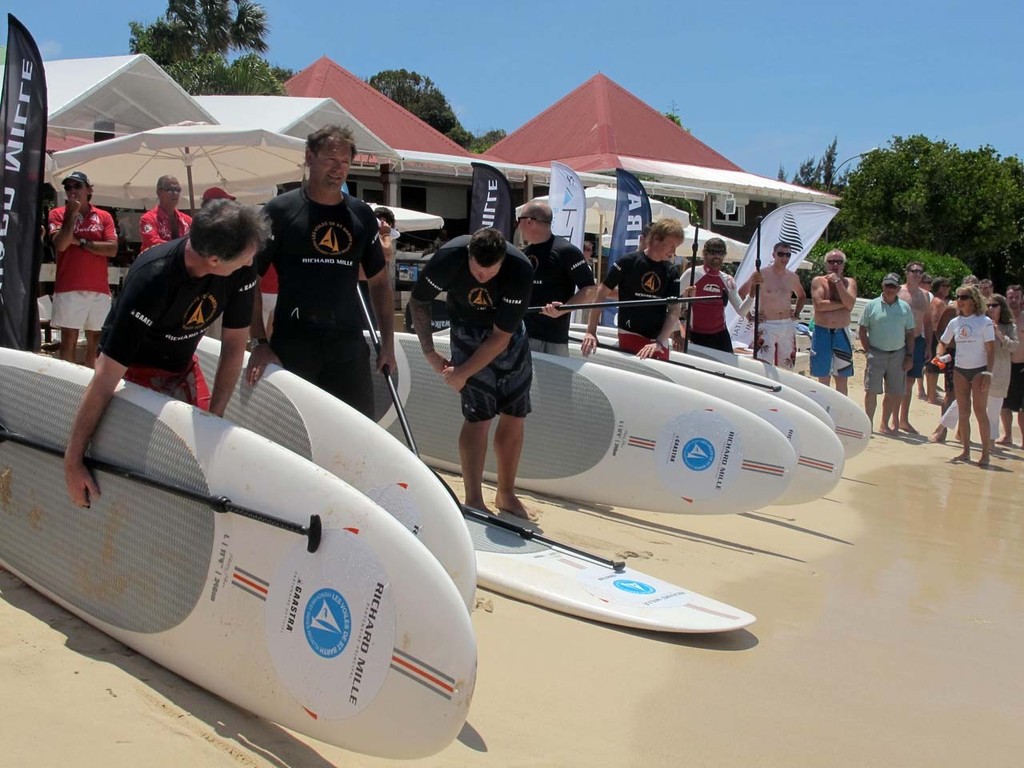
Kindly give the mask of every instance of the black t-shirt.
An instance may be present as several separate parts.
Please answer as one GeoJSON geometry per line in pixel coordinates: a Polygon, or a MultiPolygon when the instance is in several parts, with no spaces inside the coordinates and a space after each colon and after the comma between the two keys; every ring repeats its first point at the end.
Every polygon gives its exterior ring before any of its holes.
{"type": "MultiPolygon", "coordinates": [[[[674,297],[680,294],[680,269],[670,261],[654,262],[641,252],[633,252],[622,257],[611,266],[603,282],[610,289],[618,288],[620,301],[674,297]]],[[[634,307],[625,304],[619,306],[618,317],[619,328],[653,339],[661,332],[668,309],[666,305],[634,307]]]]}
{"type": "Polygon", "coordinates": [[[379,239],[379,223],[371,208],[364,202],[345,194],[343,202],[336,205],[322,205],[310,199],[304,187],[275,197],[263,208],[271,223],[272,237],[258,258],[259,272],[263,276],[273,263],[279,275],[279,290],[274,322],[277,329],[287,323],[296,322],[362,336],[363,319],[355,293],[360,265],[368,278],[374,276],[387,265],[379,239]]]}
{"type": "Polygon", "coordinates": [[[124,366],[140,365],[171,371],[182,371],[189,365],[204,331],[219,316],[223,315],[223,328],[247,328],[251,322],[256,281],[255,269],[251,266],[242,267],[228,276],[207,275],[199,278],[190,277],[185,268],[186,237],[154,246],[139,256],[129,269],[124,283],[105,321],[100,340],[100,348],[104,354],[124,366]]]}
{"type": "Polygon", "coordinates": [[[423,271],[412,293],[412,297],[419,301],[432,301],[441,291],[447,291],[447,306],[453,327],[489,329],[494,326],[509,333],[515,333],[527,309],[532,285],[533,270],[527,258],[511,244],[506,244],[506,255],[496,276],[486,283],[480,284],[472,275],[469,265],[469,250],[470,234],[451,239],[434,254],[423,271]]]}
{"type": "MultiPolygon", "coordinates": [[[[542,306],[554,301],[566,302],[578,289],[594,285],[594,277],[581,251],[564,238],[553,236],[544,243],[529,245],[523,252],[530,261],[534,269],[533,288],[529,301],[531,306],[542,306]]],[[[528,335],[532,338],[555,343],[567,343],[571,318],[569,314],[559,318],[551,318],[538,313],[529,313],[524,319],[528,335]]]]}

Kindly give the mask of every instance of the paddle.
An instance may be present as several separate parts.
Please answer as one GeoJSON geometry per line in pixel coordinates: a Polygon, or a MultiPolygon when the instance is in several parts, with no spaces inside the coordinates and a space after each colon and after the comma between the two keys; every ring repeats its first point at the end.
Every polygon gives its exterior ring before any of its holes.
{"type": "MultiPolygon", "coordinates": [[[[699,234],[700,226],[699,222],[695,224],[695,230],[694,239],[692,247],[692,255],[690,273],[689,287],[693,288],[695,284],[695,276],[699,244],[699,234]]],[[[688,353],[689,339],[692,322],[691,319],[691,313],[687,311],[685,322],[685,333],[682,344],[682,352],[688,353]]]]}
{"type": "MultiPolygon", "coordinates": [[[[202,503],[219,513],[230,513],[239,515],[260,523],[301,535],[307,537],[307,551],[311,553],[316,552],[319,547],[322,536],[322,524],[320,516],[316,514],[311,515],[309,525],[305,526],[274,516],[235,504],[228,497],[207,495],[176,485],[156,479],[127,468],[122,467],[86,456],[84,463],[91,470],[98,471],[139,482],[150,487],[184,498],[202,503]]],[[[0,442],[8,441],[60,458],[64,458],[64,451],[24,435],[10,431],[0,423],[0,442]]]]}
{"type": "MultiPolygon", "coordinates": [[[[721,302],[721,298],[716,296],[688,297],[674,296],[665,298],[643,299],[627,299],[602,302],[565,305],[561,307],[567,311],[571,310],[594,309],[605,309],[627,304],[631,306],[656,306],[672,304],[686,304],[704,301],[717,301],[721,302]]],[[[529,313],[541,312],[545,306],[534,306],[527,309],[529,313]]]]}
{"type": "MultiPolygon", "coordinates": [[[[675,360],[668,359],[655,361],[696,371],[753,387],[758,387],[774,393],[782,391],[782,385],[777,384],[773,385],[733,375],[725,371],[710,371],[693,364],[675,360]]],[[[634,353],[626,352],[614,345],[598,341],[596,346],[601,349],[610,350],[629,357],[635,357],[634,353]]],[[[570,332],[570,341],[582,341],[582,337],[570,332]]]]}
{"type": "MultiPolygon", "coordinates": [[[[617,572],[623,571],[626,564],[622,561],[613,561],[557,541],[478,509],[462,504],[449,484],[434,469],[429,468],[452,498],[459,506],[464,517],[498,527],[516,534],[525,540],[533,540],[555,550],[580,557],[617,572]]],[[[381,371],[385,379],[409,449],[419,458],[419,453],[393,378],[388,366],[384,366],[381,371]]],[[[380,357],[382,346],[369,307],[362,292],[356,291],[375,352],[380,357]]]]}
{"type": "MultiPolygon", "coordinates": [[[[758,340],[759,332],[759,323],[760,283],[757,283],[754,288],[755,293],[754,312],[754,322],[752,348],[755,360],[760,349],[758,340]]],[[[755,272],[759,272],[761,268],[761,227],[763,216],[758,216],[756,230],[755,268],[755,272]]]]}

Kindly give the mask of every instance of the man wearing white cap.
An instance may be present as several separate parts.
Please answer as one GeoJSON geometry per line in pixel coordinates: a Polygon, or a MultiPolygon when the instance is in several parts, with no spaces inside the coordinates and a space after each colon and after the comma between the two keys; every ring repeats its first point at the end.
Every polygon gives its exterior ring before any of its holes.
{"type": "Polygon", "coordinates": [[[92,187],[86,174],[76,170],[63,179],[62,184],[67,200],[65,206],[54,208],[48,216],[49,235],[57,255],[57,267],[51,323],[61,331],[60,359],[76,362],[76,349],[80,330],[85,330],[87,343],[85,366],[94,367],[100,333],[111,304],[107,264],[117,254],[118,240],[113,219],[110,214],[91,205],[92,187]]]}

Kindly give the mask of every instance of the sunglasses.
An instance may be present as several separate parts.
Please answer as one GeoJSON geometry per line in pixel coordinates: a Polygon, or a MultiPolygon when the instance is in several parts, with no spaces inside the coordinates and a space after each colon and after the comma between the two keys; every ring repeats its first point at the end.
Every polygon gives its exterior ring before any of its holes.
{"type": "Polygon", "coordinates": [[[910,273],[923,273],[924,271],[923,269],[919,268],[915,268],[911,269],[908,269],[907,272],[910,273]]]}
{"type": "Polygon", "coordinates": [[[843,264],[844,262],[843,260],[839,259],[830,259],[826,260],[827,265],[828,264],[843,264]]]}
{"type": "Polygon", "coordinates": [[[996,303],[991,303],[987,304],[988,309],[996,308],[1000,308],[1000,304],[996,303]]]}
{"type": "Polygon", "coordinates": [[[957,294],[956,296],[956,300],[970,300],[974,298],[969,294],[957,294]]]}
{"type": "Polygon", "coordinates": [[[161,192],[162,191],[174,194],[180,194],[182,190],[181,187],[165,187],[161,188],[161,192]]]}
{"type": "Polygon", "coordinates": [[[81,189],[84,185],[80,182],[69,182],[71,183],[66,183],[62,185],[65,190],[81,189]]]}
{"type": "Polygon", "coordinates": [[[781,252],[774,254],[776,258],[790,258],[792,254],[788,252],[781,252]]]}

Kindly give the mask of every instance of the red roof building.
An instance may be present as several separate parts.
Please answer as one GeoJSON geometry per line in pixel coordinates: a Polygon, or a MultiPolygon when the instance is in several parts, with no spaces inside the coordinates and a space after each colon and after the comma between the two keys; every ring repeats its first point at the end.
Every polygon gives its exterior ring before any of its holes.
{"type": "Polygon", "coordinates": [[[390,147],[397,150],[411,150],[449,155],[470,156],[468,151],[327,57],[323,56],[287,81],[285,87],[288,96],[317,97],[331,97],[390,147]]]}
{"type": "Polygon", "coordinates": [[[702,142],[604,75],[597,74],[573,91],[489,149],[487,155],[509,162],[542,165],[556,159],[580,171],[610,170],[622,166],[619,156],[658,160],[730,171],[743,171],[738,166],[702,142]]]}

